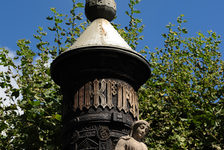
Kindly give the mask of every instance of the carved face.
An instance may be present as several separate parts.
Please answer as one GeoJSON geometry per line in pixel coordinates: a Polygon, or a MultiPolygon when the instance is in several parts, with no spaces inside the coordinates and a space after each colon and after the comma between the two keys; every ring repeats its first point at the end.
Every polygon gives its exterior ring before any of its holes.
{"type": "Polygon", "coordinates": [[[148,129],[147,125],[143,124],[140,124],[137,128],[135,134],[135,136],[139,139],[140,139],[144,138],[148,131],[148,129]]]}

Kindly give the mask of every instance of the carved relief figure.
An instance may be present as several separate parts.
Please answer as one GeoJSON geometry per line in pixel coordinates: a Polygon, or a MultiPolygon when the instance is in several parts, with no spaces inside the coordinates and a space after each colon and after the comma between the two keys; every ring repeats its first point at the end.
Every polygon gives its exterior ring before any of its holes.
{"type": "Polygon", "coordinates": [[[148,150],[147,146],[142,142],[142,141],[148,132],[149,128],[149,123],[143,120],[139,120],[139,121],[134,122],[131,129],[130,135],[126,136],[122,136],[119,140],[115,148],[115,150],[148,150]]]}

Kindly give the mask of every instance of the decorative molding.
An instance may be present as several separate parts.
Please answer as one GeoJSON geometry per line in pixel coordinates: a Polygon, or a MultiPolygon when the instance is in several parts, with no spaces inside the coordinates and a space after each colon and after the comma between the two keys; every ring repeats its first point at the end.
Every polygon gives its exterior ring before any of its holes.
{"type": "Polygon", "coordinates": [[[98,137],[100,140],[105,141],[109,139],[110,137],[110,131],[108,127],[106,126],[100,126],[98,130],[98,137]]]}

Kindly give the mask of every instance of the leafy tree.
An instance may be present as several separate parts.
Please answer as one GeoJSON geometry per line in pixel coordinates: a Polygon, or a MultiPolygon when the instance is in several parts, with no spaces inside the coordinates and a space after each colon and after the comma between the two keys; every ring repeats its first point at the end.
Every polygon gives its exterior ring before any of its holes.
{"type": "Polygon", "coordinates": [[[60,133],[61,131],[61,103],[62,97],[58,86],[51,80],[49,66],[51,61],[59,54],[71,45],[80,34],[81,30],[85,28],[86,22],[83,22],[79,24],[75,23],[83,18],[82,12],[75,14],[75,10],[83,7],[83,4],[73,1],[73,7],[68,15],[58,13],[55,8],[51,8],[53,15],[46,18],[52,22],[52,26],[47,28],[51,33],[49,34],[54,34],[54,41],[50,43],[47,39],[47,32],[41,27],[39,27],[34,37],[37,41],[35,50],[31,49],[31,42],[25,39],[21,39],[17,43],[19,49],[15,58],[10,58],[8,55],[9,51],[1,47],[0,55],[1,65],[7,67],[7,71],[1,72],[0,77],[0,84],[1,88],[5,89],[6,97],[2,98],[0,102],[7,101],[13,104],[9,105],[1,105],[0,117],[0,132],[2,132],[0,142],[0,149],[60,149],[61,145],[60,133]],[[11,84],[14,79],[18,87],[16,88],[11,84]],[[18,61],[20,63],[15,63],[13,59],[18,61]],[[17,110],[18,107],[20,111],[17,110]]]}
{"type": "Polygon", "coordinates": [[[177,20],[178,27],[172,24],[167,25],[168,33],[162,35],[164,38],[164,48],[156,49],[156,52],[149,52],[152,71],[152,77],[147,82],[139,91],[139,98],[141,102],[141,116],[151,122],[151,131],[149,135],[148,141],[150,149],[220,149],[224,149],[224,127],[224,111],[223,107],[224,101],[224,62],[221,58],[221,55],[218,51],[220,42],[220,37],[215,32],[209,31],[207,36],[199,32],[197,36],[188,38],[186,36],[188,30],[182,27],[182,26],[185,21],[182,14],[177,20]]]}
{"type": "MultiPolygon", "coordinates": [[[[220,42],[219,37],[213,32],[209,32],[207,37],[200,32],[196,38],[186,38],[187,30],[181,26],[184,21],[181,16],[177,19],[178,24],[177,28],[171,24],[167,25],[168,33],[163,34],[164,39],[164,48],[156,49],[156,52],[150,52],[148,57],[151,64],[152,72],[152,76],[147,82],[139,91],[141,117],[151,122],[151,131],[147,139],[148,148],[155,149],[220,149],[224,148],[223,134],[223,119],[224,112],[223,107],[224,95],[224,63],[220,58],[220,54],[218,50],[220,42]]],[[[67,15],[57,12],[55,8],[51,8],[52,15],[46,18],[53,25],[47,28],[48,34],[42,27],[38,27],[37,33],[33,36],[36,40],[36,48],[32,48],[30,40],[22,39],[17,42],[18,48],[16,57],[13,58],[9,57],[9,51],[4,48],[0,48],[0,65],[5,71],[0,71],[0,87],[5,90],[6,97],[1,97],[0,114],[0,149],[61,149],[60,137],[61,127],[61,102],[62,98],[59,87],[53,82],[50,76],[49,64],[54,59],[71,45],[86,27],[88,22],[83,21],[83,3],[78,1],[73,0],[73,7],[67,15]],[[5,105],[6,100],[11,105],[5,105]],[[52,42],[51,40],[52,34],[54,37],[52,42]]],[[[135,17],[141,12],[135,9],[135,5],[139,3],[139,0],[129,0],[129,6],[130,10],[126,12],[130,20],[129,24],[123,28],[118,23],[113,23],[114,26],[133,49],[136,49],[139,40],[143,39],[141,33],[144,27],[141,20],[135,17]]],[[[145,54],[147,53],[147,46],[140,51],[145,54]]]]}

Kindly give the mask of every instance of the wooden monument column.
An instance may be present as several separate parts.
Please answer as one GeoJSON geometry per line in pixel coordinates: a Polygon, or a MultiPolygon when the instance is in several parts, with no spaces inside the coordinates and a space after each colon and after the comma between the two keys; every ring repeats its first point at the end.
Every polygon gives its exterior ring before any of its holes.
{"type": "Polygon", "coordinates": [[[115,17],[116,11],[116,5],[114,0],[86,0],[85,12],[88,19],[92,22],[89,26],[69,49],[56,58],[51,65],[51,74],[52,78],[61,88],[63,96],[63,135],[62,139],[63,145],[63,149],[68,150],[113,150],[120,137],[129,133],[130,127],[134,121],[138,120],[139,113],[137,93],[138,88],[150,77],[150,68],[147,60],[130,47],[113,27],[110,22],[115,17]]]}

